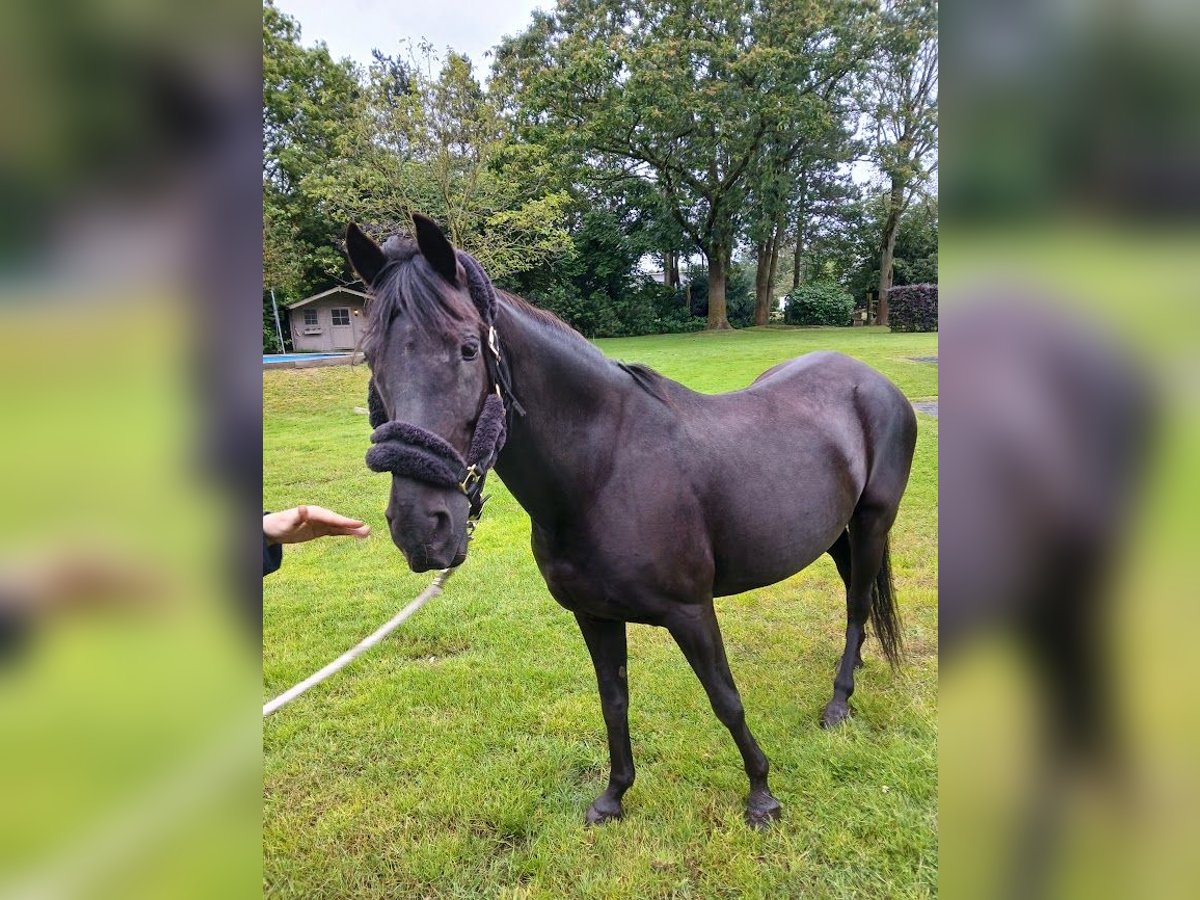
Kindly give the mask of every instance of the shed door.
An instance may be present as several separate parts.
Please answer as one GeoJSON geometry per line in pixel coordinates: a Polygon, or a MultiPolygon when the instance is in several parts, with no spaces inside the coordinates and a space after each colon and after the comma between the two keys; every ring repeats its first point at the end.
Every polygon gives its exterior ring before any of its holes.
{"type": "Polygon", "coordinates": [[[336,350],[354,349],[355,343],[351,321],[351,312],[349,308],[332,308],[331,313],[331,330],[332,348],[336,350]]]}

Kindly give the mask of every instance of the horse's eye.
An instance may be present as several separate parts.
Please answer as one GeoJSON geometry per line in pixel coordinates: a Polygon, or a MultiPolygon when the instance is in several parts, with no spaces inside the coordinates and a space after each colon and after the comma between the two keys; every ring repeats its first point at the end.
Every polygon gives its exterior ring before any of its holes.
{"type": "Polygon", "coordinates": [[[472,360],[478,356],[479,350],[479,344],[472,342],[470,342],[463,345],[461,349],[462,358],[465,360],[472,360]]]}

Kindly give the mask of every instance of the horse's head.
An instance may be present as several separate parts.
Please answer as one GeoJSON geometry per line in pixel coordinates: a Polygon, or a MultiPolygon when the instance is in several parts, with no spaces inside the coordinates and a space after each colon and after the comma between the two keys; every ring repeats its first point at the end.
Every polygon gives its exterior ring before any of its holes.
{"type": "MultiPolygon", "coordinates": [[[[353,223],[347,229],[347,251],[353,266],[371,290],[363,348],[376,392],[388,421],[407,423],[439,437],[465,458],[490,386],[484,358],[488,330],[469,294],[466,275],[453,247],[435,223],[421,215],[415,215],[416,241],[393,235],[381,248],[353,223]]],[[[386,514],[393,541],[404,554],[413,572],[459,565],[466,558],[469,500],[462,490],[394,474],[386,514]]]]}

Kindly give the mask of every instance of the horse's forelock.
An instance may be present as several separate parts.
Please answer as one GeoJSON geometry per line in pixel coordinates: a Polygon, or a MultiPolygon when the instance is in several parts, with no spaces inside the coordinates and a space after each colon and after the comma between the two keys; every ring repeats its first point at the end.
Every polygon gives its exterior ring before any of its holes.
{"type": "Polygon", "coordinates": [[[366,305],[366,331],[362,345],[369,355],[375,351],[393,317],[401,313],[409,316],[420,329],[443,333],[450,332],[477,314],[471,302],[455,291],[421,256],[415,241],[393,235],[383,246],[387,262],[371,286],[369,301],[366,305]]]}

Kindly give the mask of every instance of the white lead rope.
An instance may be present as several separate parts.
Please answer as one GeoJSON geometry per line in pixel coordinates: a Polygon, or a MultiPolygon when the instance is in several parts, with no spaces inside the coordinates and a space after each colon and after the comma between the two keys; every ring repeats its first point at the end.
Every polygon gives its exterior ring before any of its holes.
{"type": "Polygon", "coordinates": [[[263,707],[264,718],[343,668],[372,647],[378,644],[392,631],[409,618],[429,600],[441,593],[446,582],[455,569],[450,568],[440,571],[430,586],[386,623],[358,644],[312,675],[280,695],[266,703],[263,707]]]}

